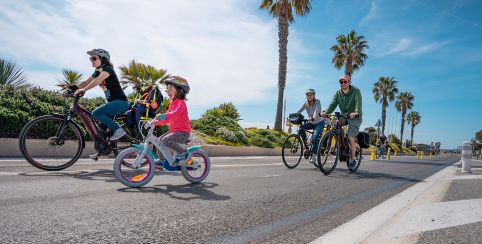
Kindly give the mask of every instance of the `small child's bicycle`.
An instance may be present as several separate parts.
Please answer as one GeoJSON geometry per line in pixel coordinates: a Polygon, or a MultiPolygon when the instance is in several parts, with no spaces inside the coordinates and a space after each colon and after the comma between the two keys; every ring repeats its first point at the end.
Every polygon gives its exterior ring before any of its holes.
{"type": "Polygon", "coordinates": [[[210,171],[210,160],[208,154],[197,146],[189,147],[187,150],[189,154],[186,160],[180,162],[174,166],[172,165],[176,160],[176,155],[171,154],[167,147],[162,144],[154,134],[155,120],[145,122],[144,126],[148,131],[146,137],[141,133],[144,140],[142,144],[132,144],[132,147],[126,149],[119,153],[114,162],[114,170],[116,179],[128,187],[140,187],[150,182],[155,173],[156,167],[156,163],[162,163],[162,168],[168,171],[180,171],[185,179],[192,183],[198,183],[204,180],[208,175],[210,171]],[[164,159],[159,159],[149,148],[151,143],[161,154],[164,159]]]}

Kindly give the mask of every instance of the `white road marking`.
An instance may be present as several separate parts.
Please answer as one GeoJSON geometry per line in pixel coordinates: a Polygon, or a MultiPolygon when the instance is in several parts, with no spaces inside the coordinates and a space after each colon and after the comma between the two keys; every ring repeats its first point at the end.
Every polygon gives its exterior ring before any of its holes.
{"type": "Polygon", "coordinates": [[[403,236],[434,230],[458,226],[468,224],[480,222],[482,221],[482,198],[477,199],[461,200],[457,201],[441,202],[429,204],[410,209],[403,217],[398,220],[396,225],[388,232],[384,233],[384,237],[391,238],[403,236]]]}
{"type": "MultiPolygon", "coordinates": [[[[56,174],[69,173],[95,172],[102,170],[106,170],[104,169],[86,169],[84,170],[67,170],[52,172],[53,171],[47,172],[48,171],[42,172],[44,171],[28,172],[0,172],[0,176],[8,176],[25,175],[29,176],[30,175],[34,176],[35,175],[50,175],[55,176],[56,174]]],[[[263,164],[227,164],[219,165],[215,164],[210,167],[217,168],[222,168],[243,167],[250,167],[277,166],[277,167],[284,164],[281,163],[267,163],[263,164]]],[[[280,176],[278,175],[270,175],[273,176],[280,176]]]]}
{"type": "Polygon", "coordinates": [[[456,176],[452,179],[457,180],[473,179],[482,179],[482,175],[459,175],[457,176],[456,176]]]}
{"type": "Polygon", "coordinates": [[[265,178],[272,177],[283,176],[280,174],[271,174],[273,175],[268,175],[260,176],[260,178],[265,178]]]}
{"type": "Polygon", "coordinates": [[[315,240],[311,243],[359,243],[366,239],[369,235],[379,229],[394,216],[413,201],[422,193],[430,187],[436,182],[448,174],[453,168],[450,166],[445,168],[421,182],[414,185],[371,209],[329,232],[315,240]]]}

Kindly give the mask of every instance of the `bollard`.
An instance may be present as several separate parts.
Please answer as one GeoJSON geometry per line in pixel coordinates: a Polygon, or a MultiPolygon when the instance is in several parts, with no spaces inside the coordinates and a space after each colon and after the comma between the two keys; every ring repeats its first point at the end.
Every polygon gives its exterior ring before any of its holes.
{"type": "Polygon", "coordinates": [[[372,147],[371,146],[369,150],[370,152],[370,158],[371,160],[375,160],[376,158],[376,154],[375,156],[376,150],[372,147]]]}
{"type": "Polygon", "coordinates": [[[390,152],[391,148],[388,148],[387,153],[387,160],[391,160],[390,156],[390,152]]]}
{"type": "Polygon", "coordinates": [[[467,173],[471,173],[471,163],[472,151],[472,147],[469,141],[465,141],[463,142],[462,151],[462,155],[461,159],[462,163],[462,170],[461,172],[467,173]]]}
{"type": "Polygon", "coordinates": [[[432,152],[430,152],[429,157],[429,159],[432,159],[432,152]]]}

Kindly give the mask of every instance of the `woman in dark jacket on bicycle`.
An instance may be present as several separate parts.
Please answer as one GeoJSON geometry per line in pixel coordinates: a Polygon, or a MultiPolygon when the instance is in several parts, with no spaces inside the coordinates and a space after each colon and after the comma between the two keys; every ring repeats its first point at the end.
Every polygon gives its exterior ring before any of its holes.
{"type": "Polygon", "coordinates": [[[85,81],[79,84],[77,89],[74,95],[82,94],[91,89],[99,85],[103,90],[107,101],[108,102],[95,109],[92,113],[93,117],[100,122],[110,128],[114,132],[110,139],[112,141],[117,140],[124,136],[126,133],[117,123],[112,120],[112,117],[123,113],[129,109],[130,105],[117,77],[112,64],[110,61],[110,56],[108,52],[102,49],[94,49],[86,53],[90,55],[90,60],[95,70],[92,76],[85,81]]]}

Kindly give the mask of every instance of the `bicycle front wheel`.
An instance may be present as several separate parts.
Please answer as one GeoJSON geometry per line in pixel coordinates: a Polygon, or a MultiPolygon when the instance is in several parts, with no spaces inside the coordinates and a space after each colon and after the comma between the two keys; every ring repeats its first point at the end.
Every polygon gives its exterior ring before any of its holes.
{"type": "Polygon", "coordinates": [[[301,137],[298,135],[292,134],[287,137],[284,142],[282,148],[282,158],[284,163],[287,168],[291,169],[296,167],[300,162],[303,155],[303,143],[301,137]]]}
{"type": "Polygon", "coordinates": [[[19,136],[19,147],[20,151],[26,160],[32,165],[40,169],[50,171],[55,171],[64,169],[75,163],[81,155],[84,145],[81,132],[78,126],[71,121],[64,124],[64,118],[59,116],[49,115],[44,115],[36,118],[24,126],[19,136]]]}
{"type": "Polygon", "coordinates": [[[336,167],[339,158],[338,151],[339,153],[338,146],[338,141],[336,140],[336,136],[334,132],[330,131],[325,133],[321,139],[319,145],[317,156],[318,165],[320,170],[326,175],[330,174],[336,167]]]}
{"type": "Polygon", "coordinates": [[[114,171],[116,179],[120,182],[126,186],[135,188],[140,187],[150,182],[155,174],[155,163],[153,159],[147,152],[142,159],[141,166],[139,167],[135,167],[135,162],[142,149],[140,148],[131,147],[131,148],[126,149],[119,153],[114,162],[114,171]]]}

